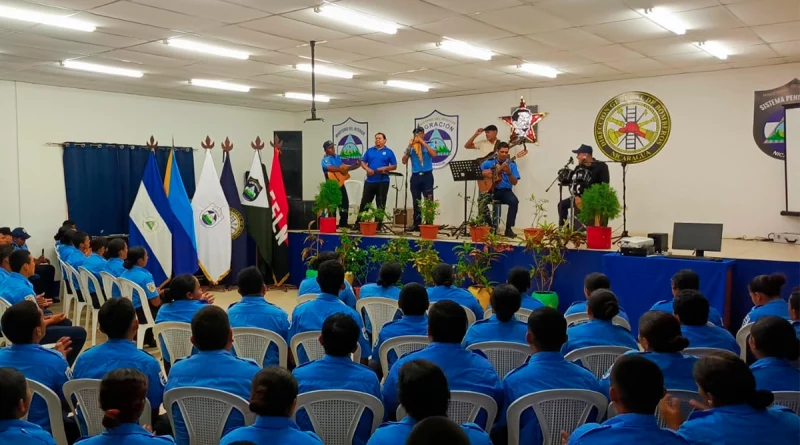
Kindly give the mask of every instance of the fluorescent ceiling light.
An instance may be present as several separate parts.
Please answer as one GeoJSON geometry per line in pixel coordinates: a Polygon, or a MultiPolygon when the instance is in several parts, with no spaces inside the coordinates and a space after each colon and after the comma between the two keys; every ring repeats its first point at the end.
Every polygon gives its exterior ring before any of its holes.
{"type": "MultiPolygon", "coordinates": [[[[284,97],[292,99],[304,100],[311,101],[315,98],[311,94],[295,92],[284,92],[284,97]]],[[[316,95],[316,102],[321,102],[325,103],[330,102],[330,97],[322,95],[316,95]]]]}
{"type": "Polygon", "coordinates": [[[444,40],[437,44],[438,47],[444,50],[458,54],[462,56],[480,59],[486,61],[491,60],[493,54],[491,51],[481,48],[456,40],[445,37],[444,40]]]}
{"type": "Polygon", "coordinates": [[[428,92],[430,88],[428,85],[417,83],[398,80],[389,80],[385,81],[385,85],[393,87],[411,90],[424,92],[428,92]]]}
{"type": "Polygon", "coordinates": [[[388,34],[396,34],[398,30],[398,25],[396,23],[365,14],[349,9],[329,4],[325,4],[315,9],[316,12],[326,17],[346,23],[346,24],[388,34]]]}
{"type": "Polygon", "coordinates": [[[170,39],[166,41],[167,44],[174,47],[188,50],[198,52],[244,60],[249,59],[249,54],[245,52],[197,42],[183,39],[181,37],[176,39],[170,39]]]}
{"type": "Polygon", "coordinates": [[[5,6],[0,6],[0,17],[41,24],[81,31],[88,32],[93,32],[96,28],[93,24],[63,16],[37,12],[5,6]]]}
{"type": "Polygon", "coordinates": [[[243,85],[230,83],[221,81],[201,79],[191,79],[190,82],[191,85],[224,90],[240,92],[250,92],[250,87],[243,85]]]}
{"type": "Polygon", "coordinates": [[[698,42],[694,44],[702,50],[715,57],[722,60],[726,60],[730,53],[728,49],[724,46],[718,43],[714,42],[698,42]]]}
{"type": "MultiPolygon", "coordinates": [[[[317,74],[347,79],[352,79],[354,75],[352,73],[332,68],[322,65],[314,65],[314,72],[317,74]]],[[[312,68],[311,64],[298,64],[294,66],[298,70],[307,72],[311,72],[312,68]]]]}
{"type": "Polygon", "coordinates": [[[669,31],[681,36],[686,33],[686,28],[682,21],[673,14],[661,8],[649,8],[642,11],[642,12],[645,17],[669,31]]]}
{"type": "Polygon", "coordinates": [[[67,60],[60,63],[62,66],[67,68],[86,71],[115,75],[137,78],[141,78],[144,74],[140,71],[120,68],[71,60],[67,60]]]}
{"type": "Polygon", "coordinates": [[[557,70],[551,67],[543,65],[531,63],[524,63],[518,66],[518,68],[523,71],[534,74],[551,78],[555,78],[561,73],[557,70]]]}

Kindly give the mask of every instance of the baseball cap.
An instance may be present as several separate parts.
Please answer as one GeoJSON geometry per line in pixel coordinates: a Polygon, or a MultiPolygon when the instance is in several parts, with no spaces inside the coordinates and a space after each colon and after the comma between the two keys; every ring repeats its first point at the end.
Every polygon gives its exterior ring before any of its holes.
{"type": "Polygon", "coordinates": [[[587,154],[592,155],[593,151],[592,147],[585,144],[583,144],[576,150],[571,151],[576,154],[587,154]]]}
{"type": "Polygon", "coordinates": [[[20,227],[13,229],[12,233],[11,231],[11,236],[15,238],[19,238],[24,239],[26,240],[30,238],[30,235],[26,232],[24,228],[20,227]]]}
{"type": "Polygon", "coordinates": [[[326,150],[331,147],[335,145],[334,144],[331,140],[328,140],[323,143],[323,148],[326,150]]]}
{"type": "Polygon", "coordinates": [[[414,134],[421,133],[425,133],[425,131],[423,127],[416,127],[413,132],[414,134]]]}
{"type": "Polygon", "coordinates": [[[492,131],[498,131],[497,127],[494,125],[493,124],[486,126],[484,129],[485,132],[492,131]]]}

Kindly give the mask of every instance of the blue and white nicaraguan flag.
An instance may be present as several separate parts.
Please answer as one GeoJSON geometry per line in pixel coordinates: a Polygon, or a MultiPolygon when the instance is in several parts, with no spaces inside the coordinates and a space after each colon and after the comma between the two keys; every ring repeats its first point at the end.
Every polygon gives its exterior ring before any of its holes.
{"type": "Polygon", "coordinates": [[[145,248],[149,257],[146,268],[153,275],[155,284],[160,285],[167,281],[171,274],[173,261],[172,238],[170,223],[174,218],[163,186],[155,155],[151,153],[137,194],[129,215],[129,246],[141,246],[145,248]]]}
{"type": "Polygon", "coordinates": [[[195,225],[199,264],[200,268],[210,283],[216,285],[230,273],[232,245],[231,240],[231,221],[230,208],[218,177],[214,163],[210,154],[210,150],[206,150],[205,161],[197,188],[192,203],[195,225]]]}
{"type": "Polygon", "coordinates": [[[194,218],[192,207],[181,177],[179,168],[172,149],[170,153],[166,168],[164,183],[164,188],[170,208],[174,217],[170,223],[170,230],[172,234],[173,267],[172,271],[175,275],[184,274],[194,274],[198,269],[198,258],[194,218]]]}

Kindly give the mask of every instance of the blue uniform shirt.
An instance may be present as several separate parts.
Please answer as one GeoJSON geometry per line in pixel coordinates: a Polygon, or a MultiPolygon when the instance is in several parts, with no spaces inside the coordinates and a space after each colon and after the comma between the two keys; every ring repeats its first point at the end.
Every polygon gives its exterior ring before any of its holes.
{"type": "MultiPolygon", "coordinates": [[[[663,373],[664,379],[664,385],[667,390],[683,390],[697,392],[698,390],[697,385],[693,377],[693,367],[699,358],[678,353],[665,353],[633,351],[629,351],[624,354],[640,354],[644,357],[656,363],[663,373]]],[[[604,395],[609,396],[610,380],[611,369],[609,369],[600,381],[604,395]]]]}
{"type": "Polygon", "coordinates": [[[740,353],[740,349],[733,335],[725,329],[717,326],[710,326],[706,325],[698,326],[681,325],[682,335],[687,338],[690,342],[689,348],[715,348],[727,350],[737,355],[740,353]]]}
{"type": "Polygon", "coordinates": [[[778,298],[768,302],[766,304],[753,307],[744,319],[742,326],[750,323],[754,323],[759,319],[766,316],[775,316],[783,318],[790,321],[791,319],[788,309],[788,305],[786,301],[780,298],[778,298]]]}
{"type": "MultiPolygon", "coordinates": [[[[522,397],[539,391],[561,389],[577,389],[601,392],[600,387],[594,374],[579,365],[566,361],[559,352],[540,352],[533,355],[527,363],[508,373],[503,382],[505,397],[505,402],[498,415],[498,426],[506,425],[506,411],[513,402],[522,397]]],[[[541,431],[533,409],[528,409],[522,413],[520,421],[520,444],[541,444],[543,440],[541,431]]],[[[588,421],[596,420],[590,417],[588,421]]]]}
{"type": "Polygon", "coordinates": [[[327,167],[331,166],[335,167],[339,167],[344,163],[338,155],[324,155],[321,161],[321,166],[324,176],[327,180],[327,167]]]}
{"type": "MultiPolygon", "coordinates": [[[[127,269],[119,276],[122,278],[127,279],[139,285],[144,291],[148,300],[158,297],[158,289],[155,283],[152,275],[147,269],[134,265],[131,269],[127,269]]],[[[132,302],[135,309],[141,308],[142,306],[138,293],[134,292],[132,302]]]]}
{"type": "Polygon", "coordinates": [[[38,425],[22,420],[0,420],[0,442],[5,445],[56,445],[52,436],[38,425]]]}
{"type": "MultiPolygon", "coordinates": [[[[500,379],[491,363],[483,356],[475,352],[466,350],[459,343],[442,343],[434,342],[424,349],[410,353],[398,359],[389,372],[383,386],[383,396],[386,413],[395,412],[399,403],[397,391],[399,371],[405,363],[419,359],[428,360],[439,366],[446,375],[450,391],[471,391],[481,393],[492,397],[500,408],[503,402],[503,387],[500,379]]],[[[483,423],[477,420],[478,425],[483,423]]]]}
{"type": "MultiPolygon", "coordinates": [[[[419,316],[409,316],[407,315],[398,320],[385,324],[383,328],[378,335],[378,339],[372,351],[372,360],[380,361],[379,351],[384,342],[393,338],[401,336],[427,336],[428,324],[427,316],[423,315],[419,316]]],[[[386,375],[398,359],[396,351],[390,351],[388,355],[388,363],[389,369],[382,371],[386,375]]]]}
{"type": "Polygon", "coordinates": [[[546,306],[542,302],[531,295],[527,294],[522,296],[521,304],[521,308],[528,309],[532,311],[540,308],[546,306]]]}
{"type": "Polygon", "coordinates": [[[780,391],[792,391],[796,392],[800,391],[800,370],[787,360],[769,357],[758,360],[754,363],[750,367],[756,381],[756,386],[758,390],[765,390],[773,392],[780,391]]]}
{"type": "MultiPolygon", "coordinates": [[[[165,393],[172,389],[186,387],[200,387],[224,391],[236,395],[249,402],[252,378],[260,371],[260,367],[253,361],[236,357],[229,352],[224,350],[200,351],[193,355],[177,362],[172,366],[165,389],[165,393]]],[[[182,417],[176,403],[173,410],[174,416],[174,435],[179,445],[189,445],[189,437],[182,417]]],[[[234,410],[230,415],[225,426],[225,431],[244,425],[244,420],[241,414],[234,410]]]]}
{"type": "MultiPolygon", "coordinates": [[[[309,294],[318,294],[322,293],[319,285],[316,280],[316,277],[304,278],[300,284],[298,290],[298,296],[309,294]]],[[[345,280],[345,289],[339,292],[338,296],[340,300],[350,307],[355,309],[356,303],[355,294],[349,282],[345,280]]]]}
{"type": "MultiPolygon", "coordinates": [[[[296,307],[293,312],[289,332],[289,341],[295,335],[301,333],[311,331],[321,331],[325,319],[334,314],[341,313],[351,316],[356,322],[362,332],[358,340],[361,347],[362,355],[362,359],[368,358],[370,353],[370,345],[364,333],[364,326],[362,318],[355,310],[346,305],[334,295],[322,293],[314,300],[303,303],[296,307]]],[[[299,357],[295,357],[298,364],[305,363],[308,359],[304,351],[301,347],[298,352],[299,357]]]]}
{"type": "MultiPolygon", "coordinates": [[[[115,277],[120,277],[126,270],[123,265],[125,261],[120,258],[111,258],[106,262],[104,270],[110,274],[115,277]]],[[[121,293],[119,287],[116,285],[114,285],[112,291],[112,297],[121,297],[121,293]]]]}
{"type": "Polygon", "coordinates": [[[16,272],[12,272],[8,276],[0,290],[0,295],[12,305],[19,303],[27,299],[36,302],[36,295],[32,283],[22,275],[16,272]]]}
{"type": "MultiPolygon", "coordinates": [[[[246,327],[259,328],[274,332],[282,337],[288,346],[289,342],[288,336],[289,326],[288,314],[282,309],[266,301],[264,297],[260,295],[253,295],[251,296],[244,296],[241,301],[233,304],[227,310],[230,322],[232,328],[246,327]]],[[[278,366],[279,362],[278,347],[274,344],[270,344],[263,363],[263,367],[272,366],[278,366]]]]}
{"type": "MultiPolygon", "coordinates": [[[[208,306],[208,302],[204,300],[190,300],[177,300],[164,304],[160,307],[155,319],[155,323],[174,322],[179,322],[191,324],[192,319],[197,312],[204,307],[208,306]]],[[[163,358],[166,362],[170,362],[170,356],[165,344],[162,342],[161,352],[163,350],[163,358]]],[[[195,348],[192,349],[194,354],[195,348]]]]}
{"type": "MultiPolygon", "coordinates": [[[[407,439],[414,427],[418,422],[410,416],[407,416],[400,421],[396,422],[388,422],[381,424],[368,441],[368,445],[405,445],[407,439]]],[[[488,434],[477,425],[473,423],[463,423],[461,426],[469,439],[470,445],[491,445],[491,441],[488,434]]]]}
{"type": "Polygon", "coordinates": [[[397,165],[396,157],[390,148],[385,146],[382,150],[372,146],[362,155],[362,161],[365,162],[370,169],[376,171],[374,175],[366,177],[365,183],[374,183],[389,182],[389,175],[376,173],[378,168],[397,165]]]}
{"type": "MultiPolygon", "coordinates": [[[[499,189],[511,189],[512,185],[510,181],[507,173],[500,173],[500,181],[495,188],[499,189]]],[[[492,168],[500,162],[494,158],[490,160],[484,161],[481,165],[481,170],[487,170],[492,168]]],[[[516,162],[512,162],[509,167],[512,175],[518,180],[520,179],[520,175],[517,166],[516,162]]]]}
{"type": "Polygon", "coordinates": [[[16,242],[12,242],[12,247],[13,245],[14,250],[22,250],[29,251],[29,249],[26,243],[25,243],[21,246],[19,246],[16,242]]]}
{"type": "MultiPolygon", "coordinates": [[[[62,253],[62,258],[64,262],[68,264],[78,272],[78,267],[83,266],[87,259],[87,256],[80,250],[73,246],[67,246],[62,253]]],[[[76,289],[80,289],[80,285],[78,280],[76,278],[75,283],[76,289]]]]}
{"type": "Polygon", "coordinates": [[[139,425],[134,423],[124,423],[115,428],[109,429],[99,435],[79,440],[76,444],[87,445],[163,445],[176,444],[171,436],[156,436],[139,425]]]}
{"type": "Polygon", "coordinates": [[[577,349],[594,346],[620,346],[629,348],[634,350],[638,350],[638,345],[636,340],[630,332],[623,327],[614,325],[612,321],[593,319],[589,321],[572,326],[567,329],[568,341],[562,346],[561,353],[565,355],[570,352],[577,349]]]}
{"type": "Polygon", "coordinates": [[[687,421],[683,423],[677,433],[693,445],[744,445],[767,444],[787,444],[796,443],[800,434],[800,417],[786,407],[777,407],[764,410],[758,410],[746,404],[741,404],[709,409],[704,411],[694,411],[687,421]]]}
{"type": "MultiPolygon", "coordinates": [[[[400,288],[397,286],[390,286],[385,288],[375,283],[369,283],[371,284],[366,284],[360,288],[360,299],[374,297],[389,298],[397,301],[399,300],[400,288]]],[[[365,322],[366,331],[372,334],[372,326],[366,311],[363,311],[365,322]]],[[[399,319],[402,315],[402,311],[398,310],[395,316],[395,320],[399,319]]]]}
{"type": "Polygon", "coordinates": [[[432,165],[432,158],[424,146],[421,148],[422,156],[422,162],[419,158],[414,150],[412,149],[409,156],[413,173],[431,172],[433,168],[432,165]]]}
{"type": "Polygon", "coordinates": [[[606,445],[629,444],[667,445],[688,445],[688,442],[671,430],[659,428],[655,415],[645,414],[621,414],[606,421],[601,424],[589,423],[580,426],[571,434],[567,445],[606,445]]]}
{"type": "MultiPolygon", "coordinates": [[[[565,316],[572,315],[578,313],[587,313],[587,301],[579,301],[571,304],[565,312],[564,314],[565,316]]],[[[620,309],[618,316],[624,319],[630,323],[629,317],[622,308],[618,308],[620,309]]],[[[672,313],[672,310],[670,309],[669,313],[672,313]]],[[[656,310],[655,308],[650,310],[656,310]]]]}
{"type": "Polygon", "coordinates": [[[478,301],[469,291],[453,286],[436,286],[427,288],[428,297],[431,304],[443,300],[450,300],[468,308],[475,314],[476,320],[483,320],[485,311],[478,301]]]}
{"type": "MultiPolygon", "coordinates": [[[[83,263],[82,266],[88,270],[98,279],[98,283],[102,284],[100,273],[101,271],[105,270],[105,266],[107,261],[102,257],[96,253],[92,253],[83,263]]],[[[96,292],[93,282],[89,279],[89,292],[96,292]]]]}
{"type": "MultiPolygon", "coordinates": [[[[62,387],[68,380],[68,363],[58,351],[47,349],[37,344],[13,344],[9,347],[0,348],[0,367],[9,367],[14,368],[23,373],[26,378],[33,380],[51,389],[60,399],[64,400],[62,387]]],[[[50,422],[47,408],[43,399],[34,394],[29,412],[28,421],[42,427],[45,431],[50,432],[50,422]]]]}
{"type": "MultiPolygon", "coordinates": [[[[650,310],[667,312],[671,314],[674,313],[673,300],[661,300],[653,305],[650,310]]],[[[720,312],[712,306],[709,306],[709,312],[708,321],[715,325],[720,327],[724,327],[724,326],[720,312]]]]}
{"type": "Polygon", "coordinates": [[[10,274],[11,273],[1,267],[0,268],[0,296],[2,296],[2,287],[4,283],[10,274]]]}
{"type": "Polygon", "coordinates": [[[490,318],[478,321],[469,328],[462,342],[462,346],[465,348],[473,344],[485,342],[511,342],[515,343],[526,344],[527,324],[520,321],[513,317],[508,322],[503,322],[499,321],[494,313],[490,318]]]}
{"type": "Polygon", "coordinates": [[[257,445],[323,445],[322,441],[315,433],[308,431],[301,431],[295,423],[291,419],[283,417],[258,416],[252,426],[241,427],[234,430],[222,437],[220,445],[230,445],[239,442],[251,442],[257,445]]]}
{"type": "MultiPolygon", "coordinates": [[[[325,354],[321,359],[301,365],[293,370],[293,374],[298,383],[298,394],[321,390],[348,390],[369,394],[382,401],[380,384],[376,375],[370,368],[352,361],[349,356],[343,357],[336,357],[325,354]]],[[[365,411],[358,424],[352,445],[364,445],[369,439],[374,412],[365,411]]],[[[312,423],[304,409],[296,413],[297,424],[303,431],[313,431],[312,423]]]]}

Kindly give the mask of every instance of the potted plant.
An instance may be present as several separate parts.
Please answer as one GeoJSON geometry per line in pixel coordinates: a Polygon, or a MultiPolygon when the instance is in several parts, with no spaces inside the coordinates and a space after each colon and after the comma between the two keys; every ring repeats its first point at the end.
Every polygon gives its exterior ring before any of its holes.
{"type": "Polygon", "coordinates": [[[351,236],[345,228],[339,239],[340,245],[334,250],[338,254],[346,272],[346,277],[353,287],[357,296],[361,285],[365,283],[368,271],[368,251],[360,246],[362,241],[361,236],[351,236]]]}
{"type": "Polygon", "coordinates": [[[386,214],[385,209],[377,208],[370,203],[365,207],[364,211],[359,213],[359,222],[362,236],[376,236],[378,224],[386,219],[386,214]]]}
{"type": "Polygon", "coordinates": [[[482,214],[482,209],[486,208],[491,200],[492,199],[490,194],[481,194],[478,200],[477,212],[474,207],[470,217],[467,222],[469,229],[471,240],[474,243],[482,242],[491,231],[491,227],[487,223],[485,215],[482,214]]]}
{"type": "Polygon", "coordinates": [[[609,220],[616,218],[621,212],[621,208],[616,191],[608,183],[598,183],[588,188],[583,194],[581,198],[581,211],[578,218],[587,226],[587,247],[590,249],[609,249],[611,246],[611,236],[612,232],[611,228],[607,226],[609,220]]]}
{"type": "Polygon", "coordinates": [[[541,236],[527,238],[523,241],[524,251],[531,255],[533,260],[531,275],[535,290],[532,296],[548,306],[557,309],[558,305],[558,295],[551,291],[555,273],[558,267],[566,263],[567,246],[572,242],[576,249],[583,244],[583,235],[567,226],[557,227],[554,223],[540,222],[538,227],[543,231],[541,236]]]}
{"type": "Polygon", "coordinates": [[[404,267],[413,260],[413,252],[407,238],[401,237],[391,239],[381,246],[372,246],[368,248],[370,266],[370,270],[379,268],[385,263],[395,261],[404,267]]]}
{"type": "Polygon", "coordinates": [[[320,233],[336,233],[336,211],[342,202],[342,194],[338,182],[334,180],[327,180],[319,185],[319,191],[314,199],[314,203],[312,210],[318,216],[320,221],[319,225],[320,233]]]}
{"type": "Polygon", "coordinates": [[[439,213],[439,201],[425,197],[419,200],[419,204],[421,216],[422,224],[420,224],[420,238],[432,240],[438,237],[439,226],[433,224],[436,217],[439,213]]]}
{"type": "Polygon", "coordinates": [[[547,218],[547,214],[545,208],[549,201],[545,199],[537,199],[533,193],[529,198],[533,205],[533,220],[530,227],[523,229],[526,239],[530,237],[537,237],[541,238],[543,231],[540,226],[540,222],[547,218]]]}
{"type": "Polygon", "coordinates": [[[425,285],[433,285],[432,271],[441,261],[438,251],[435,249],[433,241],[424,239],[416,242],[416,249],[412,254],[412,261],[415,269],[422,277],[425,285]]]}
{"type": "Polygon", "coordinates": [[[315,223],[315,221],[310,221],[308,225],[307,235],[304,241],[305,246],[301,252],[301,258],[307,268],[306,273],[306,278],[317,277],[317,271],[311,269],[310,265],[318,256],[324,241],[319,234],[312,232],[312,227],[315,223]]]}
{"type": "Polygon", "coordinates": [[[477,246],[467,242],[453,248],[457,258],[455,269],[456,280],[460,284],[467,280],[472,284],[467,288],[478,300],[484,309],[488,308],[490,300],[493,282],[488,279],[487,274],[492,269],[492,264],[496,262],[508,252],[513,250],[510,244],[500,242],[500,236],[490,233],[485,238],[482,246],[477,246]]]}

